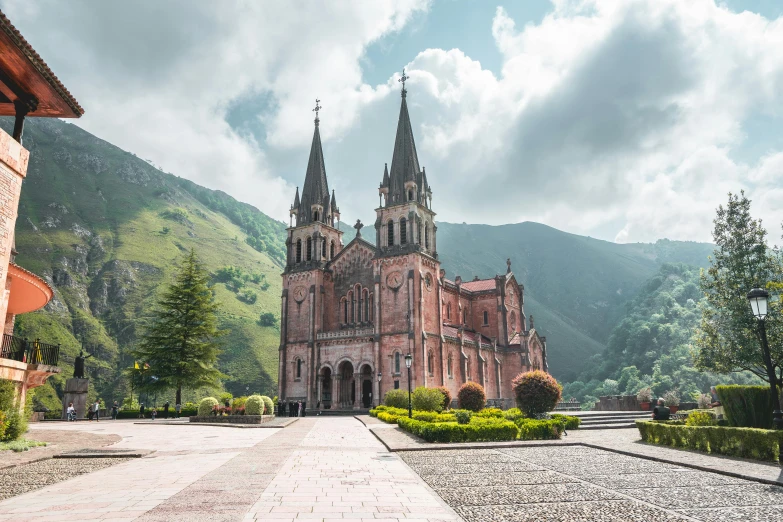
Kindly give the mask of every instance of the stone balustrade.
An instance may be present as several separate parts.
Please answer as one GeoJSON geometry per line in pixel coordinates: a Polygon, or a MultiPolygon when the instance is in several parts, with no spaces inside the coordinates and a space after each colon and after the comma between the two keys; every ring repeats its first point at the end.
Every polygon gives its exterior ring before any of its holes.
{"type": "Polygon", "coordinates": [[[316,340],[328,340],[344,338],[367,336],[372,336],[374,333],[374,327],[369,327],[365,328],[344,329],[335,331],[316,333],[316,340]]]}

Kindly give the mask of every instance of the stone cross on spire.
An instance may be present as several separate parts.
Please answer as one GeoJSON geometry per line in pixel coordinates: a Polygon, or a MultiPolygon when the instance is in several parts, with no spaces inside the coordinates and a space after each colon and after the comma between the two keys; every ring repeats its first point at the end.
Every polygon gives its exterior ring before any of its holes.
{"type": "Polygon", "coordinates": [[[510,258],[507,258],[506,265],[507,263],[507,273],[511,273],[511,262],[510,258]]]}
{"type": "Polygon", "coordinates": [[[322,108],[322,106],[320,106],[320,100],[316,98],[316,105],[312,112],[316,112],[315,125],[318,126],[319,124],[319,112],[322,108]]]}
{"type": "Polygon", "coordinates": [[[410,77],[405,74],[405,69],[403,69],[402,75],[400,79],[397,81],[402,83],[402,89],[401,93],[402,97],[405,97],[407,92],[405,88],[405,83],[410,77]]]}
{"type": "Polygon", "coordinates": [[[364,226],[358,218],[356,222],[357,223],[353,226],[356,230],[356,237],[361,237],[361,228],[365,227],[364,226]]]}

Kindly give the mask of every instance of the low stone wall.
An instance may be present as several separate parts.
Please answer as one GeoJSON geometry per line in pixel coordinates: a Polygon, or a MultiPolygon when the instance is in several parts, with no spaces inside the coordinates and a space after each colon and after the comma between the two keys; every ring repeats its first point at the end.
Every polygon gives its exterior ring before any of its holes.
{"type": "Polygon", "coordinates": [[[211,416],[193,416],[189,417],[189,422],[208,423],[219,423],[242,424],[261,424],[272,420],[276,417],[273,415],[239,415],[215,416],[209,415],[211,416]]]}
{"type": "Polygon", "coordinates": [[[623,396],[617,395],[615,396],[603,396],[599,397],[599,402],[595,404],[593,411],[642,411],[636,396],[631,395],[623,396]]]}

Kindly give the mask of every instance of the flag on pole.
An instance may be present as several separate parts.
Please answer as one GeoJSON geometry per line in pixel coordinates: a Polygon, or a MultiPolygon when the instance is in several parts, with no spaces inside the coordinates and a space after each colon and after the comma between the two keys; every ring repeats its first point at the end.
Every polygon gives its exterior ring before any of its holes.
{"type": "Polygon", "coordinates": [[[139,365],[137,361],[134,361],[134,368],[135,370],[139,370],[139,365]]]}

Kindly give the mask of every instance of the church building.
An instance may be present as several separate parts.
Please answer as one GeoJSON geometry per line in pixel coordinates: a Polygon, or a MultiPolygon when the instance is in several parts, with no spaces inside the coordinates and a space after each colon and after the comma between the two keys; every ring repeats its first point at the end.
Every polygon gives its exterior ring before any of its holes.
{"type": "Polygon", "coordinates": [[[356,221],[356,237],[345,246],[338,226],[340,215],[334,190],[329,191],[320,135],[317,103],[314,134],[302,192],[296,191],[287,238],[287,262],[283,277],[278,393],[281,400],[306,400],[308,409],[361,409],[378,405],[389,390],[409,388],[405,355],[412,355],[411,388],[446,386],[454,398],[464,382],[473,381],[483,385],[489,404],[510,407],[513,399],[512,380],[518,373],[535,369],[547,370],[546,341],[534,328],[532,315],[528,320],[524,310],[524,289],[511,270],[510,260],[504,274],[488,279],[448,280],[438,258],[433,194],[424,168],[419,163],[407,105],[404,72],[402,98],[391,164],[385,167],[379,189],[381,202],[376,212],[374,245],[363,238],[361,222],[356,221]]]}

